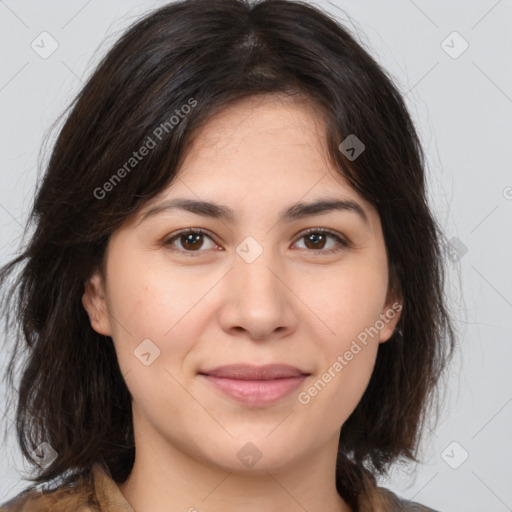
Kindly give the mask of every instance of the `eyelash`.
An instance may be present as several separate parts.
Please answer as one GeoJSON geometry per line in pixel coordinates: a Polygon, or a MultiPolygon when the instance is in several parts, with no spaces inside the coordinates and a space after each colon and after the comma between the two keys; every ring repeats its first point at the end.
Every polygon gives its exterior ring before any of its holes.
{"type": "MultiPolygon", "coordinates": [[[[299,240],[313,233],[327,234],[336,239],[341,246],[333,249],[324,250],[316,250],[312,249],[308,251],[320,255],[333,254],[351,247],[351,244],[332,231],[327,229],[311,228],[300,234],[297,240],[299,240]]],[[[189,234],[200,234],[205,235],[214,241],[212,235],[207,231],[201,228],[187,228],[174,234],[163,242],[163,245],[171,247],[171,250],[176,251],[191,257],[198,257],[204,250],[192,251],[180,249],[173,246],[173,241],[181,236],[189,234]]]]}

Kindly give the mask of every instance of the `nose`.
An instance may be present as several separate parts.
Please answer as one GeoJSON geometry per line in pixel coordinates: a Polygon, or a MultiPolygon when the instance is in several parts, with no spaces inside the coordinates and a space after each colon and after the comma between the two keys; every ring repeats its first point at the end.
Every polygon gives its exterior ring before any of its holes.
{"type": "Polygon", "coordinates": [[[298,310],[300,302],[294,295],[290,274],[273,258],[269,251],[264,250],[255,261],[249,262],[238,256],[235,259],[233,269],[224,277],[222,285],[222,306],[219,318],[223,330],[232,335],[237,332],[253,339],[264,340],[286,337],[296,330],[298,322],[298,310]]]}

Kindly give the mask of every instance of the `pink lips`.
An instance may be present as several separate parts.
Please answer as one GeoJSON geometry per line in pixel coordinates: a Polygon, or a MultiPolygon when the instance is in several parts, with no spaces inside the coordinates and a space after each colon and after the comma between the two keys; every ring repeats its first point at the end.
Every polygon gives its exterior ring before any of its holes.
{"type": "Polygon", "coordinates": [[[238,401],[247,405],[261,406],[271,404],[283,398],[289,394],[301,384],[309,374],[289,365],[276,364],[261,366],[233,364],[199,372],[209,382],[225,394],[238,401]]]}

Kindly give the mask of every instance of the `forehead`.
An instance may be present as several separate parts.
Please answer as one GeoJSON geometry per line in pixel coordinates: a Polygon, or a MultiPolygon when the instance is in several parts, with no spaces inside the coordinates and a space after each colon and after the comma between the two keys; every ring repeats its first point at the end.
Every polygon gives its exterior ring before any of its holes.
{"type": "Polygon", "coordinates": [[[325,124],[321,109],[308,99],[286,97],[282,95],[264,95],[243,100],[228,106],[214,115],[190,137],[185,157],[171,184],[143,208],[142,216],[156,204],[164,200],[182,198],[226,204],[239,215],[255,216],[274,209],[283,212],[283,204],[288,207],[299,202],[310,202],[316,199],[343,199],[360,203],[370,219],[376,215],[375,209],[351,187],[349,183],[332,164],[328,157],[325,124]]]}
{"type": "Polygon", "coordinates": [[[281,153],[289,157],[291,152],[300,148],[304,150],[300,153],[323,158],[326,149],[325,122],[321,114],[321,109],[313,104],[311,100],[301,97],[288,97],[281,94],[273,94],[247,98],[227,106],[209,118],[207,122],[191,136],[188,154],[183,167],[190,167],[192,161],[203,158],[223,158],[228,159],[231,154],[242,158],[246,152],[251,152],[251,156],[256,154],[278,158],[281,153]]]}
{"type": "Polygon", "coordinates": [[[269,196],[276,191],[281,195],[302,196],[314,187],[318,191],[343,192],[353,198],[358,197],[362,199],[330,161],[328,157],[325,123],[322,108],[305,97],[287,97],[281,94],[275,94],[249,98],[228,106],[213,116],[191,136],[186,155],[172,186],[176,190],[181,184],[194,185],[198,194],[208,191],[224,191],[224,195],[234,188],[244,188],[248,195],[265,185],[269,196]]]}

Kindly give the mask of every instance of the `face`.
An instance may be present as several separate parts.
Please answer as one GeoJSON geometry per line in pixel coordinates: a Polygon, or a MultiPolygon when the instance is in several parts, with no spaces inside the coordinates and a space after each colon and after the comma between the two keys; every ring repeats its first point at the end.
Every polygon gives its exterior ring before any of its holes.
{"type": "Polygon", "coordinates": [[[92,275],[82,300],[95,330],[113,339],[121,371],[132,397],[136,443],[151,442],[156,456],[177,451],[197,460],[239,472],[251,467],[262,470],[290,466],[327,450],[335,458],[340,429],[360,400],[371,376],[379,344],[389,339],[400,316],[399,301],[387,299],[388,271],[385,243],[377,210],[356,193],[328,162],[323,123],[313,106],[274,96],[240,102],[215,115],[197,134],[175,181],[111,236],[106,255],[105,275],[92,275]],[[223,208],[180,208],[169,203],[177,199],[215,203],[223,208]],[[339,202],[338,208],[298,208],[322,201],[339,202]],[[215,376],[214,369],[228,365],[252,365],[215,376]],[[258,373],[260,365],[289,365],[288,372],[279,367],[258,373]]]}

